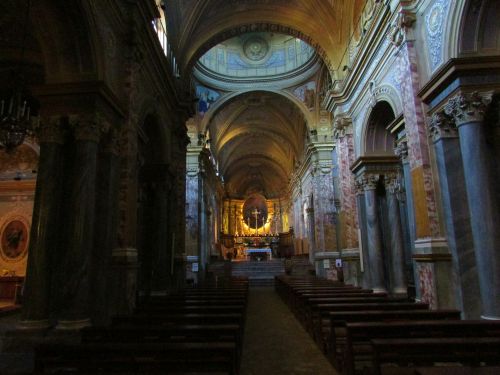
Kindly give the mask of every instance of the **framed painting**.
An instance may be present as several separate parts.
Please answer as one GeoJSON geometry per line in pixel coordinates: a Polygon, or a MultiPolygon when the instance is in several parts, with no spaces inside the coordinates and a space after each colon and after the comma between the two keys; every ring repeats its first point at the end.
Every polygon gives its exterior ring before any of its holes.
{"type": "Polygon", "coordinates": [[[29,224],[25,218],[19,216],[17,217],[11,217],[5,221],[0,230],[0,254],[3,259],[7,261],[16,261],[24,257],[27,252],[29,236],[29,224]]]}

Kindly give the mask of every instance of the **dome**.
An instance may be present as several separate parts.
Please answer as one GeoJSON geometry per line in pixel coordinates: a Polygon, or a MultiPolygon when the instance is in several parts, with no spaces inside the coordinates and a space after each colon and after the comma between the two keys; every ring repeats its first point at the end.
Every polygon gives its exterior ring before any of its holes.
{"type": "Polygon", "coordinates": [[[213,47],[200,58],[198,65],[209,72],[228,77],[241,79],[248,78],[264,78],[293,72],[309,62],[315,55],[315,50],[305,42],[289,35],[260,32],[253,32],[231,38],[213,47]]]}

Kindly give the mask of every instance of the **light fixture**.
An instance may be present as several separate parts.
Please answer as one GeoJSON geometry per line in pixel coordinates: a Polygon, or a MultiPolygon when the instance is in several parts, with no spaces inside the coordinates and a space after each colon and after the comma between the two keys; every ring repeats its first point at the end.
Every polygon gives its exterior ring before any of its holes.
{"type": "Polygon", "coordinates": [[[21,69],[24,59],[26,41],[29,16],[31,3],[31,0],[27,0],[26,5],[26,11],[23,28],[24,31],[21,48],[21,55],[15,76],[14,83],[14,87],[11,98],[7,102],[3,99],[0,103],[0,147],[4,148],[7,152],[10,152],[23,143],[27,135],[31,133],[30,107],[27,98],[23,99],[24,83],[23,75],[21,69]]]}
{"type": "Polygon", "coordinates": [[[2,100],[0,106],[0,146],[4,148],[7,152],[10,152],[23,143],[27,135],[31,134],[30,108],[26,100],[22,100],[22,95],[20,90],[16,90],[13,94],[7,106],[4,100],[2,100]]]}

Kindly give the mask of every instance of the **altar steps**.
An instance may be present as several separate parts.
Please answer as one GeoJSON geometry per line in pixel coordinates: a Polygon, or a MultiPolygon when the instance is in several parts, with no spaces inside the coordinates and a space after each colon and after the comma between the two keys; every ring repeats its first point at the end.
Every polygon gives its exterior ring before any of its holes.
{"type": "Polygon", "coordinates": [[[285,274],[285,267],[284,260],[280,259],[274,259],[276,260],[259,261],[232,262],[232,276],[246,277],[248,278],[250,287],[267,286],[274,286],[274,276],[285,274]]]}
{"type": "Polygon", "coordinates": [[[281,275],[285,273],[285,264],[283,259],[272,259],[274,260],[260,261],[251,261],[213,262],[208,267],[208,272],[218,277],[221,277],[228,273],[228,265],[231,270],[231,276],[238,277],[244,277],[248,278],[249,286],[253,287],[262,286],[274,286],[274,277],[277,275],[281,275]]]}

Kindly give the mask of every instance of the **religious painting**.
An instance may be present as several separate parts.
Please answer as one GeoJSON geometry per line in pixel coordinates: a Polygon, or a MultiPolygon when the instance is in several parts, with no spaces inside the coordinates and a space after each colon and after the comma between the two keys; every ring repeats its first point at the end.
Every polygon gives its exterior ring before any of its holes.
{"type": "Polygon", "coordinates": [[[247,226],[251,229],[258,229],[263,227],[267,223],[267,219],[268,215],[266,198],[259,194],[255,194],[248,197],[243,206],[243,217],[247,226]]]}
{"type": "Polygon", "coordinates": [[[27,250],[29,231],[27,223],[21,218],[14,218],[5,222],[2,228],[0,236],[0,243],[1,249],[0,253],[3,259],[9,261],[13,261],[17,260],[25,255],[27,250]]]}
{"type": "Polygon", "coordinates": [[[196,95],[198,99],[198,106],[197,110],[200,115],[204,115],[209,109],[212,104],[220,97],[220,93],[216,91],[201,85],[196,85],[196,95]]]}

